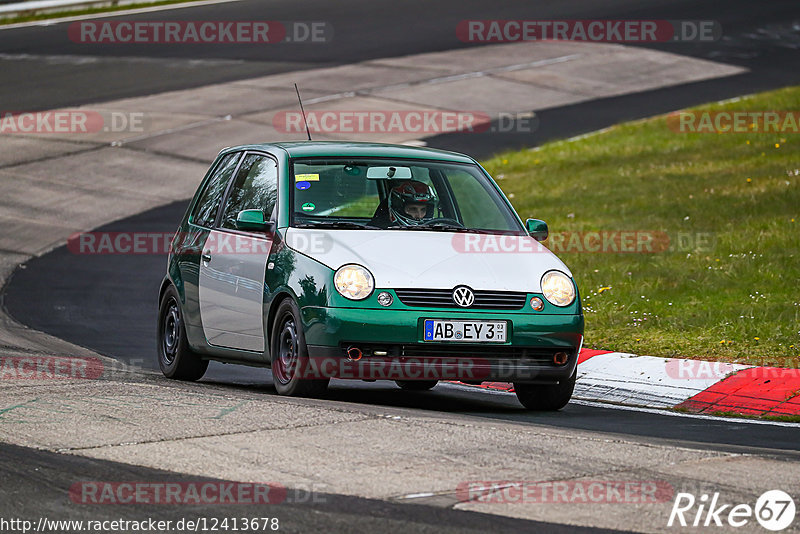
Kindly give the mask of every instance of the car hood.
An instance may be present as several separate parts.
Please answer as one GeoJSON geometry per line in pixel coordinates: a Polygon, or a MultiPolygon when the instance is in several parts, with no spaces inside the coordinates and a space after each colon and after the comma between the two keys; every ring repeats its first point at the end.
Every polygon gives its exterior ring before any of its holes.
{"type": "Polygon", "coordinates": [[[541,292],[540,279],[545,272],[555,269],[572,276],[565,264],[545,247],[528,236],[504,236],[432,231],[312,229],[289,228],[284,236],[289,247],[318,261],[334,270],[350,262],[366,266],[374,276],[376,288],[416,288],[449,289],[462,284],[477,290],[499,290],[533,292],[541,292]]]}

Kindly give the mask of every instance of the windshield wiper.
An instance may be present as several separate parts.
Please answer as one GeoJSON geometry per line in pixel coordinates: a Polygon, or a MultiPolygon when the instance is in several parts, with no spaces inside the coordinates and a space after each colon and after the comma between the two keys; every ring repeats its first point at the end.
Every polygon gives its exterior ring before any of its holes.
{"type": "Polygon", "coordinates": [[[389,226],[388,229],[412,230],[417,231],[450,231],[462,233],[477,233],[481,234],[488,233],[482,230],[467,228],[460,226],[447,223],[433,223],[429,224],[425,224],[413,226],[403,226],[399,225],[389,226]]]}
{"type": "Polygon", "coordinates": [[[377,227],[365,224],[361,224],[348,221],[319,221],[315,222],[298,224],[293,225],[298,228],[323,228],[346,229],[380,229],[377,227]]]}

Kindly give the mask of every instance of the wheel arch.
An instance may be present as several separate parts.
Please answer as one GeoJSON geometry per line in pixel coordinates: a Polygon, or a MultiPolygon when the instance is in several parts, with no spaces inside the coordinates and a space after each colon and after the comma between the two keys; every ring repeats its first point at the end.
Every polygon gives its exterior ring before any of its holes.
{"type": "Polygon", "coordinates": [[[161,283],[158,296],[158,304],[160,305],[165,293],[170,286],[174,288],[178,295],[180,303],[183,306],[186,302],[186,297],[182,281],[179,276],[177,279],[173,279],[170,273],[167,273],[161,283]]]}
{"type": "Polygon", "coordinates": [[[270,304],[266,315],[265,326],[265,347],[267,347],[270,361],[272,360],[272,349],[271,345],[272,339],[272,331],[276,313],[278,308],[285,300],[289,299],[293,300],[299,309],[299,305],[296,298],[289,289],[283,289],[274,296],[270,304]]]}
{"type": "Polygon", "coordinates": [[[165,276],[161,283],[158,296],[158,305],[160,306],[162,300],[168,288],[172,285],[174,286],[169,276],[165,276]]]}

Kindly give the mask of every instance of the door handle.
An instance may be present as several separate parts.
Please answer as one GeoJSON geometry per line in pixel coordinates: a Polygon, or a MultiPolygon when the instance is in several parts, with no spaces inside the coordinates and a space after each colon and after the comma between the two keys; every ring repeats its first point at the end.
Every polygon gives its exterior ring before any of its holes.
{"type": "Polygon", "coordinates": [[[211,261],[212,257],[211,256],[210,251],[205,251],[201,256],[202,261],[207,263],[211,261]]]}

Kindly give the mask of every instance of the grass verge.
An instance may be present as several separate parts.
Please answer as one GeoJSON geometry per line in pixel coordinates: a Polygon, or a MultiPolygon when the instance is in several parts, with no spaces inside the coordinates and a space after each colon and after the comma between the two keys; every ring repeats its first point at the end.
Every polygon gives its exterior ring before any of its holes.
{"type": "MultiPolygon", "coordinates": [[[[668,357],[684,357],[796,368],[800,355],[800,133],[676,133],[668,125],[666,116],[616,126],[589,137],[549,143],[537,149],[504,153],[484,163],[486,168],[498,181],[521,216],[547,220],[552,235],[547,244],[560,249],[559,257],[570,267],[581,291],[586,315],[586,347],[668,357]],[[661,238],[653,252],[586,252],[597,244],[589,232],[631,231],[661,238]],[[668,248],[657,251],[668,240],[668,248]]],[[[800,110],[800,88],[793,87],[693,109],[711,111],[800,110]]]]}
{"type": "Polygon", "coordinates": [[[53,19],[68,17],[108,13],[160,6],[175,4],[190,3],[198,0],[164,0],[160,1],[141,3],[119,6],[114,6],[80,9],[70,10],[48,13],[41,13],[13,16],[6,18],[0,18],[0,25],[4,25],[53,19]]]}

